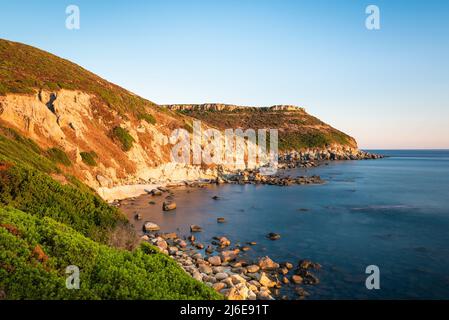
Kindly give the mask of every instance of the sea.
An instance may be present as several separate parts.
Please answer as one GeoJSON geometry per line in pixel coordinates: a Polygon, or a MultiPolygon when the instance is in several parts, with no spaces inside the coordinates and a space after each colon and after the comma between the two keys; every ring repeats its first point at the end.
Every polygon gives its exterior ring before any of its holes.
{"type": "MultiPolygon", "coordinates": [[[[168,213],[161,210],[163,198],[144,195],[122,207],[132,221],[134,213],[140,213],[145,221],[151,221],[160,225],[162,232],[176,232],[181,235],[189,235],[189,225],[196,224],[203,228],[203,232],[195,234],[198,240],[207,246],[214,236],[227,236],[235,244],[245,245],[252,240],[258,243],[247,252],[242,253],[242,258],[251,261],[266,255],[278,262],[289,262],[296,264],[304,258],[321,264],[321,269],[313,273],[320,279],[320,284],[302,287],[310,294],[306,299],[449,299],[449,150],[366,150],[375,153],[384,154],[386,158],[375,160],[343,161],[332,161],[315,168],[289,170],[282,173],[291,176],[318,175],[327,182],[322,185],[273,186],[269,185],[211,185],[204,188],[182,188],[174,190],[177,209],[168,213]],[[278,233],[282,237],[274,242],[265,236],[271,232],[278,233]],[[217,224],[217,217],[224,217],[227,223],[217,224]],[[377,270],[373,281],[372,266],[377,270]],[[152,199],[157,203],[148,204],[152,199]]],[[[281,294],[293,299],[297,297],[293,285],[286,285],[281,290],[281,294]]],[[[136,229],[141,230],[141,223],[136,222],[136,229]]]]}

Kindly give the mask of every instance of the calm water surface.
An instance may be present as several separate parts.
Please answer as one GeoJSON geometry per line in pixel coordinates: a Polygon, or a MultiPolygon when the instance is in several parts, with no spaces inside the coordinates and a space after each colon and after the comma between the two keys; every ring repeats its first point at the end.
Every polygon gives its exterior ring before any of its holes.
{"type": "MultiPolygon", "coordinates": [[[[323,267],[317,274],[321,281],[317,286],[305,287],[312,299],[383,298],[418,298],[449,299],[449,151],[388,151],[377,151],[391,157],[380,160],[333,162],[326,166],[310,169],[297,169],[289,171],[290,175],[318,174],[328,182],[324,185],[279,187],[275,186],[236,185],[212,186],[202,189],[182,189],[174,191],[178,210],[164,214],[161,209],[162,198],[157,199],[157,205],[149,205],[148,201],[156,199],[145,195],[123,208],[131,217],[135,211],[141,213],[145,220],[157,222],[164,232],[176,231],[181,234],[188,234],[190,224],[200,224],[205,230],[196,237],[203,243],[208,244],[213,236],[225,235],[233,242],[255,241],[259,243],[246,254],[248,259],[268,255],[274,260],[295,262],[305,258],[321,263],[323,267]],[[377,265],[380,269],[380,290],[366,290],[365,285],[365,268],[369,265],[377,265]],[[271,241],[264,237],[269,232],[281,233],[281,240],[271,241]],[[224,224],[216,224],[216,217],[225,217],[228,222],[224,224]],[[218,195],[221,200],[212,200],[213,195],[218,195]]],[[[293,291],[285,286],[283,293],[293,296],[293,291]]]]}

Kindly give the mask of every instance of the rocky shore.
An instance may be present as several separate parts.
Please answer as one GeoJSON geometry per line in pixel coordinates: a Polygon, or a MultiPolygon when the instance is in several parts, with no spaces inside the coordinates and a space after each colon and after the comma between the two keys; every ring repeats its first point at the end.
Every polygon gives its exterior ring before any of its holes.
{"type": "Polygon", "coordinates": [[[312,271],[321,269],[320,265],[309,260],[301,260],[295,264],[288,262],[277,263],[267,256],[251,261],[241,258],[240,254],[251,249],[257,243],[251,242],[244,246],[238,244],[233,247],[230,240],[225,237],[216,237],[208,244],[197,242],[194,234],[202,229],[198,226],[191,226],[192,233],[188,236],[180,237],[175,233],[157,233],[158,225],[147,221],[143,227],[146,233],[142,237],[142,241],[146,241],[157,247],[161,252],[170,256],[189,274],[195,279],[204,283],[212,288],[229,300],[264,300],[287,299],[292,298],[280,293],[281,288],[288,286],[295,291],[298,299],[303,299],[309,295],[304,286],[318,285],[319,280],[312,271]]]}

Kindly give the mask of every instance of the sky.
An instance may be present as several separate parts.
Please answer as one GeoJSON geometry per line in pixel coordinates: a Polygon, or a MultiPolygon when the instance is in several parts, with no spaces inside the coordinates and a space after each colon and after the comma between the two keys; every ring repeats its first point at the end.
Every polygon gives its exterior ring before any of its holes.
{"type": "Polygon", "coordinates": [[[449,1],[312,0],[308,1],[230,0],[223,1],[157,0],[132,1],[104,0],[86,1],[42,0],[12,1],[0,0],[0,38],[26,43],[70,60],[108,80],[159,104],[215,102],[259,106],[290,104],[305,107],[309,113],[356,138],[360,148],[379,149],[449,148],[449,1]],[[370,30],[365,27],[366,7],[372,4],[380,9],[380,30],[370,30]],[[66,29],[67,5],[77,5],[80,10],[80,30],[66,29]]]}

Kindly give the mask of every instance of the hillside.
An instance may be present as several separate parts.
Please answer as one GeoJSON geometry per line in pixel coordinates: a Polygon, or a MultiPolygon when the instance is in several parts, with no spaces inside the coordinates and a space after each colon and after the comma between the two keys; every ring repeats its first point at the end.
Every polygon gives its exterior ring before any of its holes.
{"type": "Polygon", "coordinates": [[[258,129],[278,128],[279,132],[279,150],[284,151],[301,150],[309,148],[326,148],[332,146],[340,146],[353,148],[357,148],[357,143],[353,138],[310,115],[302,108],[293,106],[281,105],[269,107],[247,107],[231,105],[217,104],[204,104],[200,105],[166,105],[167,108],[200,120],[212,126],[223,130],[227,128],[258,129]]]}
{"type": "Polygon", "coordinates": [[[161,106],[137,96],[97,76],[75,64],[38,49],[22,44],[0,39],[0,296],[9,299],[42,298],[99,299],[106,298],[129,299],[206,299],[221,298],[214,291],[186,275],[178,265],[147,243],[140,244],[137,235],[122,212],[104,202],[112,187],[125,188],[129,185],[144,184],[217,177],[217,168],[170,163],[171,148],[168,139],[174,129],[183,128],[191,132],[194,119],[203,120],[203,128],[280,128],[280,150],[293,150],[330,147],[356,148],[354,139],[307,114],[303,109],[290,106],[276,106],[269,108],[258,108],[221,105],[161,106]],[[82,291],[70,292],[64,289],[65,267],[74,263],[84,270],[82,291]]]}

